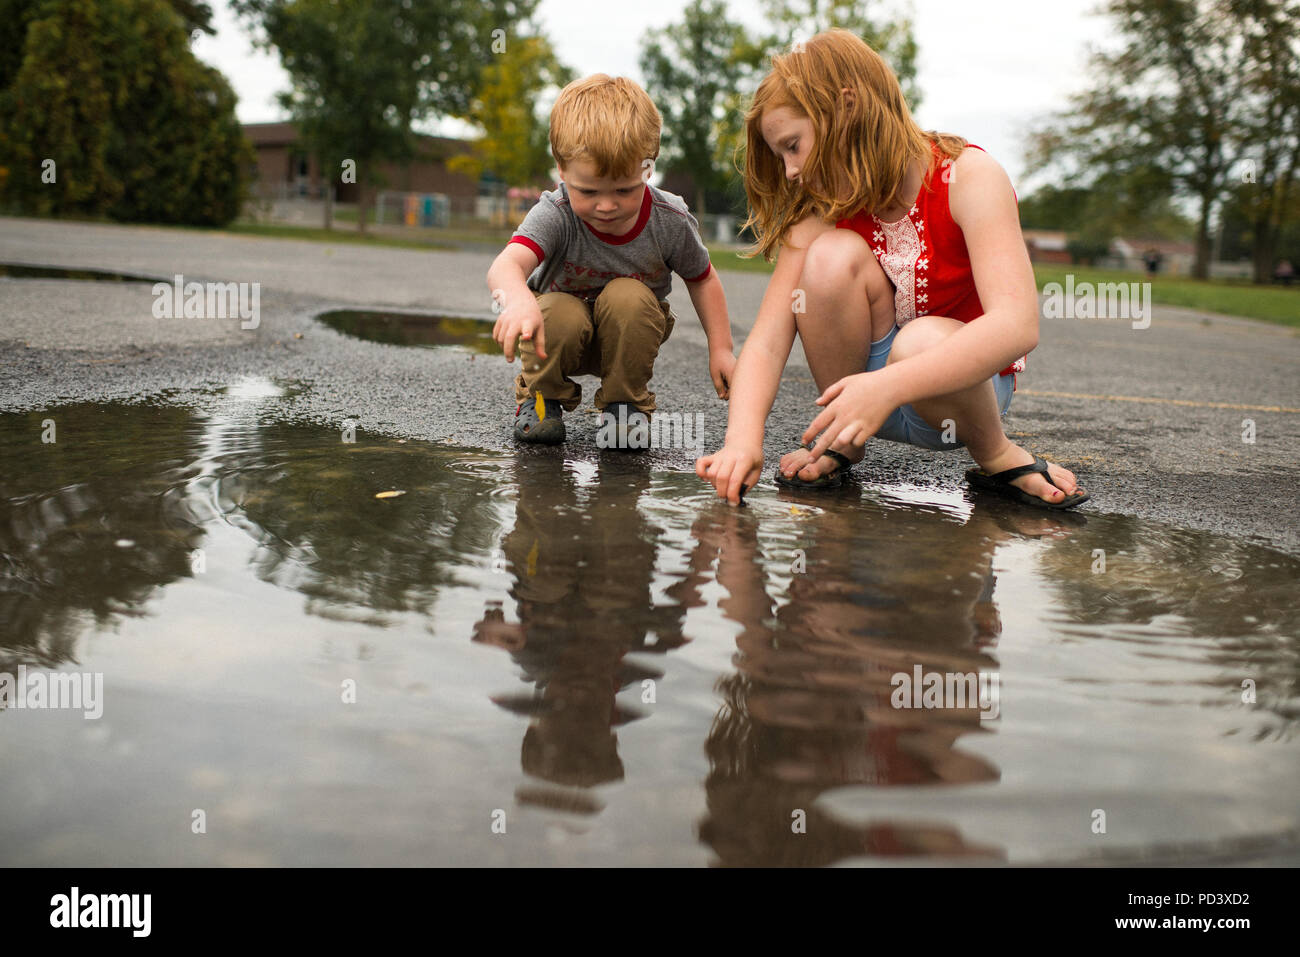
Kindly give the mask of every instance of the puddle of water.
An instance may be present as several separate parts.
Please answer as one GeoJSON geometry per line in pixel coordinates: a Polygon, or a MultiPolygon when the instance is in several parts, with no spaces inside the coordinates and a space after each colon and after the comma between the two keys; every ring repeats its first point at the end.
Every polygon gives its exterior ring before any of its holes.
{"type": "Polygon", "coordinates": [[[341,310],[320,313],[316,318],[330,327],[353,337],[390,344],[427,347],[460,346],[484,354],[500,352],[500,348],[492,338],[492,323],[483,320],[397,312],[341,310]]]}
{"type": "Polygon", "coordinates": [[[152,283],[159,280],[154,278],[112,271],[81,268],[73,269],[22,264],[0,263],[0,276],[17,279],[32,278],[128,282],[145,282],[152,283]]]}
{"type": "Polygon", "coordinates": [[[822,497],[757,490],[743,509],[716,502],[693,475],[652,471],[636,457],[505,456],[270,423],[235,389],[202,409],[81,405],[0,419],[0,674],[102,673],[103,717],[86,721],[81,711],[9,707],[0,718],[0,864],[685,864],[770,865],[966,859],[1031,863],[1100,858],[1128,864],[1155,850],[1186,863],[1236,847],[1262,853],[1298,846],[1300,615],[1293,593],[1300,562],[1256,546],[1118,517],[1041,514],[911,488],[850,490],[822,497]],[[997,687],[996,706],[896,707],[898,678],[967,673],[997,687]]]}

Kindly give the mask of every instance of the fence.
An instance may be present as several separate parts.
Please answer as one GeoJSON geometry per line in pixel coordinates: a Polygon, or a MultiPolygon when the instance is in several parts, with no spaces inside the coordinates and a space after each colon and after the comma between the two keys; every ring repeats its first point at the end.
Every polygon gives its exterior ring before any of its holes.
{"type": "Polygon", "coordinates": [[[444,194],[385,191],[378,195],[375,205],[375,222],[379,225],[397,225],[427,227],[446,227],[450,225],[451,205],[449,198],[444,194]]]}

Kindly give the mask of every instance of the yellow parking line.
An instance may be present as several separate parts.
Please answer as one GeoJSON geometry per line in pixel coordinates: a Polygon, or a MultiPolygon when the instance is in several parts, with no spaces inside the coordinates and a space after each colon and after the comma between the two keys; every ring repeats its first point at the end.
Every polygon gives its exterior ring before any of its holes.
{"type": "Polygon", "coordinates": [[[1018,394],[1052,397],[1081,399],[1162,404],[1196,407],[1266,412],[1300,413],[1300,408],[1196,401],[1190,400],[1155,397],[1143,397],[1071,393],[1025,389],[1019,389],[1018,394]]]}

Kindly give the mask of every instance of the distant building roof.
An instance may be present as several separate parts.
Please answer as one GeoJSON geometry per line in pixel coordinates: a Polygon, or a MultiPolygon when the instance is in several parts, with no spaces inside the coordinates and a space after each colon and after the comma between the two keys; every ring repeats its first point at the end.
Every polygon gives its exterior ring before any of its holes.
{"type": "Polygon", "coordinates": [[[1048,250],[1063,250],[1067,248],[1067,237],[1065,232],[1061,231],[1024,229],[1021,234],[1027,243],[1041,249],[1048,250]]]}
{"type": "Polygon", "coordinates": [[[260,123],[243,124],[243,131],[252,145],[257,146],[272,146],[293,144],[297,139],[297,131],[292,123],[284,122],[260,123]]]}
{"type": "Polygon", "coordinates": [[[1164,255],[1176,255],[1191,256],[1195,254],[1195,244],[1182,241],[1151,239],[1138,239],[1127,237],[1118,237],[1113,240],[1113,244],[1122,254],[1140,256],[1148,250],[1153,249],[1164,255]]]}
{"type": "MultiPolygon", "coordinates": [[[[298,141],[298,132],[293,122],[242,123],[243,130],[253,147],[268,147],[292,145],[298,141]]],[[[472,148],[472,144],[460,139],[416,133],[417,137],[424,147],[434,146],[447,148],[441,151],[450,154],[469,152],[472,148]]]]}

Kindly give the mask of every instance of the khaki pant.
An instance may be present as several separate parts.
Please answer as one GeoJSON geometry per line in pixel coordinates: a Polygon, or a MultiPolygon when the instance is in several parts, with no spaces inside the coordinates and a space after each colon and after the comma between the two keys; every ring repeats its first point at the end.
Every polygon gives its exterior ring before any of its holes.
{"type": "Polygon", "coordinates": [[[656,410],[655,394],[647,389],[659,348],[672,332],[675,318],[666,300],[659,300],[642,281],[622,276],[608,283],[592,304],[568,293],[552,292],[535,294],[544,319],[544,345],[548,358],[539,360],[532,341],[518,340],[522,371],[515,379],[516,403],[530,401],[540,391],[545,399],[558,402],[565,411],[573,411],[581,401],[581,387],[570,378],[576,375],[597,375],[603,380],[594,398],[595,407],[602,410],[612,402],[628,402],[647,414],[656,410]]]}

